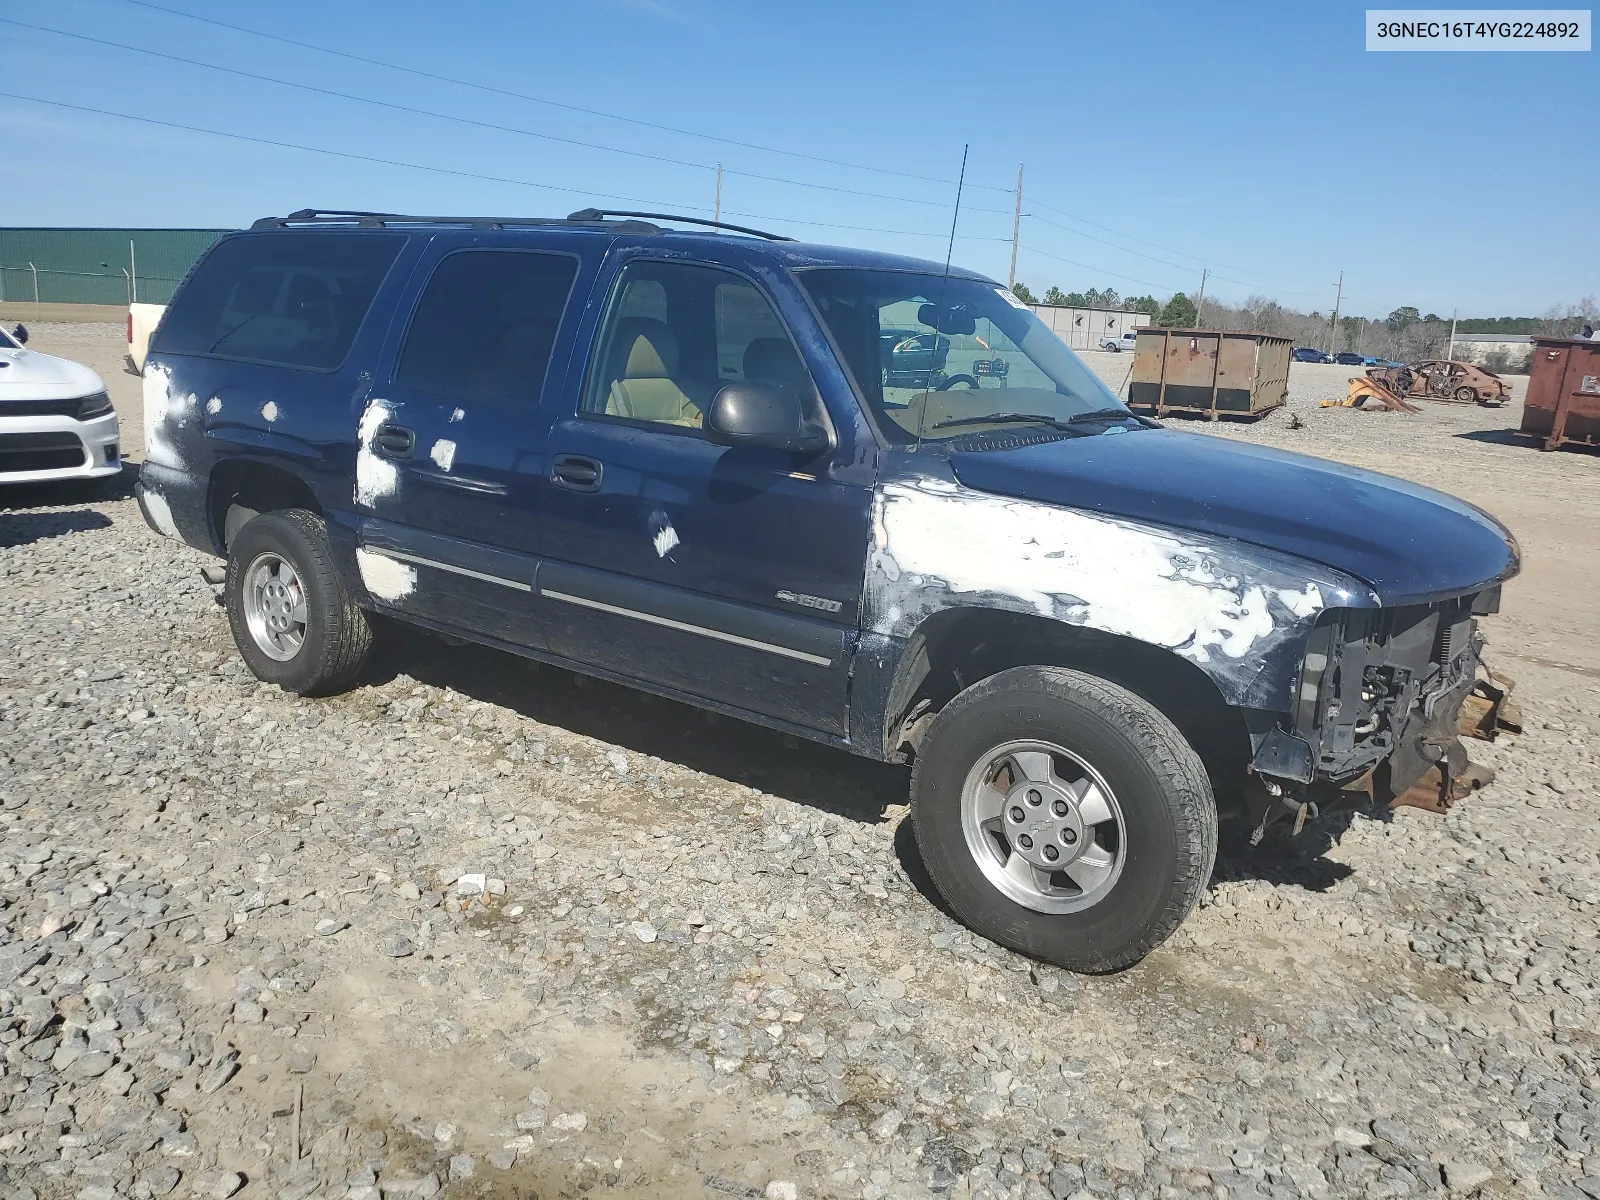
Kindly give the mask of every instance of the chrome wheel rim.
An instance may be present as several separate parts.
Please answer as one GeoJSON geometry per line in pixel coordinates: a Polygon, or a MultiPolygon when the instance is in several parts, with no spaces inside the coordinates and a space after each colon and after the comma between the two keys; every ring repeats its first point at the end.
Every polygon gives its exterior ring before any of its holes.
{"type": "Polygon", "coordinates": [[[1127,856],[1126,826],[1119,803],[1100,773],[1080,756],[1057,744],[1021,739],[994,748],[976,762],[963,784],[961,811],[966,843],[973,859],[989,882],[1014,902],[1037,912],[1059,915],[1084,911],[1106,898],[1119,878],[1127,856]]]}
{"type": "Polygon", "coordinates": [[[277,661],[288,661],[298,654],[305,640],[307,620],[307,606],[304,586],[292,564],[276,553],[264,552],[251,561],[245,572],[242,593],[246,624],[258,650],[277,661]]]}

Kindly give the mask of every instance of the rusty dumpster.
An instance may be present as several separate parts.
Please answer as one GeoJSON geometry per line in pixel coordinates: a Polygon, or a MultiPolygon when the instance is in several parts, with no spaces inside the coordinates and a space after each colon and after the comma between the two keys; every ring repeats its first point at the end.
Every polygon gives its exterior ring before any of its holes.
{"type": "Polygon", "coordinates": [[[1531,368],[1520,433],[1540,440],[1549,451],[1569,442],[1600,446],[1600,341],[1583,339],[1535,337],[1531,368]]]}
{"type": "Polygon", "coordinates": [[[1158,417],[1172,412],[1202,414],[1212,421],[1224,416],[1256,418],[1285,403],[1292,342],[1287,338],[1258,332],[1151,328],[1138,329],[1129,393],[1130,408],[1150,410],[1158,417]]]}

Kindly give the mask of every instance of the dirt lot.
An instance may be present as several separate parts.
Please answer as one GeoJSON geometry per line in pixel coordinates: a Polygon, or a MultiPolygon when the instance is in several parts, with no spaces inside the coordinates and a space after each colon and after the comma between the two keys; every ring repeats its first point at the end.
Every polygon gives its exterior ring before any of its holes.
{"type": "MultiPolygon", "coordinates": [[[[1495,660],[1518,679],[1529,731],[1479,751],[1500,779],[1449,816],[1331,817],[1219,865],[1204,903],[1171,943],[1122,976],[1087,980],[1038,966],[965,933],[929,897],[905,819],[906,773],[489,652],[391,632],[360,689],[332,700],[300,701],[246,675],[191,551],[148,534],[127,495],[38,490],[2,498],[0,548],[0,1197],[99,1200],[128,1196],[378,1200],[435,1196],[1075,1197],[1512,1195],[1600,1197],[1600,1052],[1593,1019],[1600,982],[1600,839],[1591,812],[1599,782],[1600,654],[1588,632],[1597,614],[1600,457],[1515,444],[1516,405],[1497,411],[1432,405],[1408,418],[1315,407],[1344,388],[1349,369],[1296,364],[1291,407],[1257,424],[1182,427],[1324,454],[1442,487],[1498,513],[1521,538],[1527,568],[1489,628],[1495,660]]],[[[119,327],[36,326],[34,346],[91,361],[113,390],[130,448],[139,446],[136,380],[120,373],[119,327]]],[[[1128,358],[1094,353],[1095,368],[1119,386],[1128,358]]]]}

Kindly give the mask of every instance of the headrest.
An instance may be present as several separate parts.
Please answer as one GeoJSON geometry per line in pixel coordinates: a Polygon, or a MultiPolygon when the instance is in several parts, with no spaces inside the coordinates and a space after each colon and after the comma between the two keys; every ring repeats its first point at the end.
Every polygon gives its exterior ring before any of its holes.
{"type": "Polygon", "coordinates": [[[757,337],[748,344],[743,357],[743,374],[745,379],[759,379],[773,382],[797,384],[806,382],[807,372],[791,343],[783,337],[757,337]]]}
{"type": "Polygon", "coordinates": [[[657,319],[642,317],[627,317],[618,321],[612,347],[612,379],[672,378],[678,367],[678,353],[677,340],[665,323],[657,319]]]}

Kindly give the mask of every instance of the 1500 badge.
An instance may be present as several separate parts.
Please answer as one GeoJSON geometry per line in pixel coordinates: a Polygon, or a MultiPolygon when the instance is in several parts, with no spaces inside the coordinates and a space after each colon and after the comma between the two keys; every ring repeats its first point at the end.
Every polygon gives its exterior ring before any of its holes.
{"type": "Polygon", "coordinates": [[[842,602],[821,597],[797,593],[787,590],[781,590],[776,593],[776,598],[783,602],[831,613],[838,613],[842,607],[842,602]]]}

